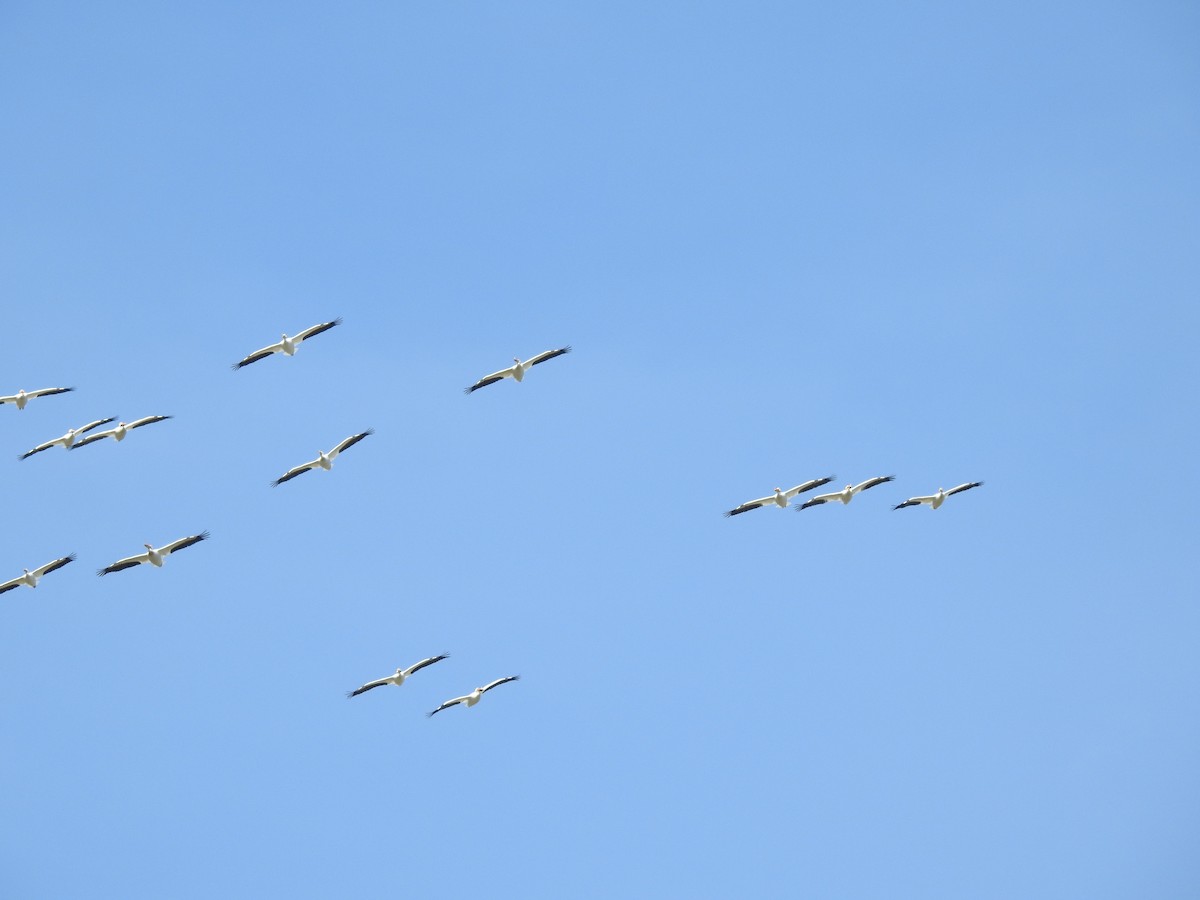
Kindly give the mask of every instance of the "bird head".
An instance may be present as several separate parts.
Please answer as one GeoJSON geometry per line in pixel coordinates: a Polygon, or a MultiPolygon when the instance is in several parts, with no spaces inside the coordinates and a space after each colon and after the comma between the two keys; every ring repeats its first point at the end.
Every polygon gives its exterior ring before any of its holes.
{"type": "Polygon", "coordinates": [[[23,571],[25,575],[29,575],[30,574],[30,570],[26,569],[23,569],[23,571]]]}
{"type": "Polygon", "coordinates": [[[517,357],[513,358],[514,363],[519,364],[520,364],[521,360],[517,357]]]}
{"type": "Polygon", "coordinates": [[[148,550],[149,550],[153,549],[151,544],[149,543],[144,543],[143,546],[148,550]]]}
{"type": "Polygon", "coordinates": [[[774,492],[778,493],[782,493],[782,489],[779,487],[774,487],[774,492]]]}

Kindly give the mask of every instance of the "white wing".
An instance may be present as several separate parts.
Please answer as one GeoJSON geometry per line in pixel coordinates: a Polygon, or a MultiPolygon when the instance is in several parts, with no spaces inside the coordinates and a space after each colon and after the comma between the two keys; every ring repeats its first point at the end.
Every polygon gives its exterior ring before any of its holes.
{"type": "Polygon", "coordinates": [[[894,480],[894,476],[883,476],[869,479],[851,488],[851,494],[853,495],[883,483],[889,482],[894,480]]]}
{"type": "Polygon", "coordinates": [[[61,444],[65,445],[66,439],[65,434],[64,436],[39,445],[23,454],[20,458],[24,459],[57,445],[61,444]]]}
{"type": "Polygon", "coordinates": [[[402,674],[406,677],[427,666],[447,658],[448,654],[444,654],[433,657],[424,659],[404,670],[402,674]]]}
{"type": "Polygon", "coordinates": [[[495,687],[508,682],[518,680],[520,676],[508,676],[496,680],[480,689],[481,694],[486,692],[495,687]]]}
{"type": "Polygon", "coordinates": [[[277,486],[290,480],[312,469],[319,467],[319,460],[314,460],[288,470],[283,476],[272,482],[273,486],[277,486]]]}
{"type": "Polygon", "coordinates": [[[444,709],[464,702],[468,700],[470,695],[466,695],[443,702],[439,707],[427,714],[430,717],[444,709]]]}
{"type": "Polygon", "coordinates": [[[4,583],[0,585],[0,594],[16,588],[23,584],[23,576],[17,578],[4,583]]]}
{"type": "Polygon", "coordinates": [[[233,365],[234,370],[239,369],[265,358],[275,353],[282,352],[283,348],[282,341],[260,349],[255,351],[233,365]]]}
{"type": "Polygon", "coordinates": [[[65,388],[48,388],[27,392],[26,396],[31,398],[58,394],[72,391],[75,389],[69,387],[65,388]]]}
{"type": "Polygon", "coordinates": [[[975,487],[981,486],[984,482],[973,482],[971,483],[965,483],[946,491],[946,495],[948,496],[971,489],[975,487]]]}
{"type": "Polygon", "coordinates": [[[30,573],[36,578],[39,578],[48,573],[56,570],[75,560],[75,555],[71,555],[57,559],[34,570],[30,573]]]}
{"type": "Polygon", "coordinates": [[[126,424],[127,430],[131,430],[143,426],[172,418],[172,416],[164,415],[158,415],[154,416],[150,416],[135,420],[126,424]]]}
{"type": "Polygon", "coordinates": [[[210,534],[206,531],[197,535],[189,536],[170,543],[161,548],[158,552],[164,555],[168,555],[179,550],[184,549],[208,538],[210,534]]]}
{"type": "Polygon", "coordinates": [[[107,567],[101,570],[96,573],[101,576],[123,570],[149,561],[149,554],[144,552],[133,556],[121,559],[107,567]]]}
{"type": "Polygon", "coordinates": [[[312,326],[294,336],[293,341],[299,343],[307,339],[330,329],[342,323],[342,318],[312,326]]]}
{"type": "Polygon", "coordinates": [[[368,436],[374,433],[371,428],[366,431],[352,436],[345,439],[341,442],[329,452],[328,456],[330,460],[335,459],[339,454],[363,439],[368,436]]]}
{"type": "Polygon", "coordinates": [[[832,481],[837,476],[829,476],[829,477],[811,480],[787,490],[783,493],[785,498],[789,500],[799,494],[819,487],[832,481]]]}

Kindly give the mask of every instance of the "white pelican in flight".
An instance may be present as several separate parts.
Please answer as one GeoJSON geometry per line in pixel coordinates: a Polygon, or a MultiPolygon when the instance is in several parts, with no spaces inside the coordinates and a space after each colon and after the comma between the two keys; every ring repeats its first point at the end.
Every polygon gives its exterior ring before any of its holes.
{"type": "Polygon", "coordinates": [[[169,419],[173,416],[165,415],[155,415],[128,422],[122,421],[114,428],[101,431],[68,445],[68,449],[74,450],[107,438],[111,437],[118,442],[124,440],[127,434],[134,429],[169,419]]]}
{"type": "Polygon", "coordinates": [[[76,389],[69,387],[60,387],[56,388],[49,388],[26,392],[20,389],[15,395],[5,396],[0,396],[0,405],[11,403],[16,405],[19,410],[24,409],[27,404],[28,400],[33,398],[70,392],[76,389]]]}
{"type": "Polygon", "coordinates": [[[21,455],[20,459],[24,460],[35,454],[57,445],[70,449],[74,444],[77,437],[100,426],[116,420],[111,417],[89,423],[79,428],[70,429],[63,435],[58,438],[44,443],[21,455]]]}
{"type": "Polygon", "coordinates": [[[24,585],[35,589],[39,581],[45,574],[56,570],[68,564],[77,558],[74,554],[57,559],[34,570],[23,569],[24,574],[0,585],[0,594],[24,585]]]}
{"type": "Polygon", "coordinates": [[[818,495],[796,508],[800,510],[829,502],[839,500],[844,504],[849,504],[852,498],[857,494],[878,485],[895,480],[893,475],[873,478],[853,486],[848,484],[843,490],[828,494],[818,495]]]}
{"type": "Polygon", "coordinates": [[[315,468],[321,468],[325,470],[330,470],[334,459],[342,452],[368,436],[374,433],[371,428],[366,431],[349,437],[345,439],[327,453],[323,451],[318,451],[318,458],[288,470],[284,475],[272,482],[272,486],[277,486],[315,468]]]}
{"type": "Polygon", "coordinates": [[[348,698],[356,696],[370,690],[384,685],[391,684],[398,686],[402,685],[407,677],[423,668],[447,658],[449,654],[445,654],[425,659],[407,668],[398,668],[393,675],[387,676],[367,683],[353,691],[346,694],[348,698]]]}
{"type": "Polygon", "coordinates": [[[209,533],[205,531],[197,535],[182,538],[157,549],[148,543],[144,544],[146,551],[120,560],[98,571],[98,575],[102,576],[146,563],[150,563],[156,567],[162,567],[166,557],[173,553],[205,540],[209,537],[209,533]]]}
{"type": "Polygon", "coordinates": [[[894,510],[901,509],[906,507],[927,504],[933,509],[938,509],[944,502],[947,497],[981,486],[983,482],[964,483],[949,490],[939,487],[938,492],[933,495],[912,497],[904,502],[893,507],[894,510]]]}
{"type": "Polygon", "coordinates": [[[291,337],[283,333],[280,341],[256,351],[233,365],[232,369],[237,370],[276,353],[282,353],[289,357],[294,355],[302,342],[341,324],[343,319],[339,318],[332,321],[312,326],[291,337]]]}
{"type": "Polygon", "coordinates": [[[456,705],[465,703],[468,708],[478,703],[482,694],[502,684],[517,680],[521,677],[515,675],[498,679],[484,686],[475,688],[470,694],[452,699],[445,702],[427,715],[430,717],[444,709],[456,705]]]}
{"type": "Polygon", "coordinates": [[[837,476],[831,476],[812,480],[796,486],[785,491],[778,487],[774,488],[774,495],[746,502],[724,514],[727,518],[750,510],[774,504],[780,508],[786,508],[792,498],[799,494],[819,487],[832,481],[837,476]]]}
{"type": "Polygon", "coordinates": [[[519,383],[523,380],[525,374],[531,367],[570,352],[572,347],[567,346],[559,349],[545,351],[523,362],[518,358],[514,357],[514,365],[491,374],[484,377],[471,386],[465,389],[465,393],[470,393],[481,388],[507,378],[512,378],[519,383]]]}

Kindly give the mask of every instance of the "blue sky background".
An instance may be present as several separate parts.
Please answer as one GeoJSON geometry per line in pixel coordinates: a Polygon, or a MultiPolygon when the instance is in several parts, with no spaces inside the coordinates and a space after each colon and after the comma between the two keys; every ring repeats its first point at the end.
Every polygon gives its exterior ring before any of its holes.
{"type": "Polygon", "coordinates": [[[1200,10],[1188,3],[442,3],[6,3],[0,7],[0,295],[6,312],[0,393],[64,384],[78,392],[0,410],[5,516],[0,581],[71,551],[80,561],[0,601],[0,893],[10,898],[263,896],[1084,898],[1195,897],[1200,890],[1200,753],[1196,495],[1197,279],[1200,268],[1200,10]],[[898,479],[843,506],[720,517],[741,501],[832,472],[840,484],[894,472],[898,479]],[[124,441],[17,461],[20,452],[95,417],[174,414],[124,441]],[[140,548],[205,529],[213,538],[167,562],[97,580],[93,571],[140,548]],[[345,324],[300,350],[232,374],[228,365],[278,336],[338,315],[345,324]],[[570,342],[575,353],[466,398],[460,389],[507,360],[570,342]],[[378,432],[323,471],[271,491],[270,479],[367,426],[378,432]],[[440,651],[452,657],[408,681],[346,702],[345,690],[440,651]],[[938,510],[890,510],[902,498],[978,478],[988,483],[938,510]],[[423,716],[444,699],[518,672],[476,708],[423,716]]]}

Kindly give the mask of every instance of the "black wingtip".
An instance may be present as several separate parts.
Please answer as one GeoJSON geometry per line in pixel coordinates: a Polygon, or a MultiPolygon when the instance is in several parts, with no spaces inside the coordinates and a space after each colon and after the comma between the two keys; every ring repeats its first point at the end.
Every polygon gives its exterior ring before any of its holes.
{"type": "Polygon", "coordinates": [[[107,569],[101,569],[96,572],[97,576],[102,577],[106,575],[107,573],[107,569]]]}
{"type": "Polygon", "coordinates": [[[206,530],[197,535],[200,540],[205,540],[210,538],[210,531],[206,530]]]}

